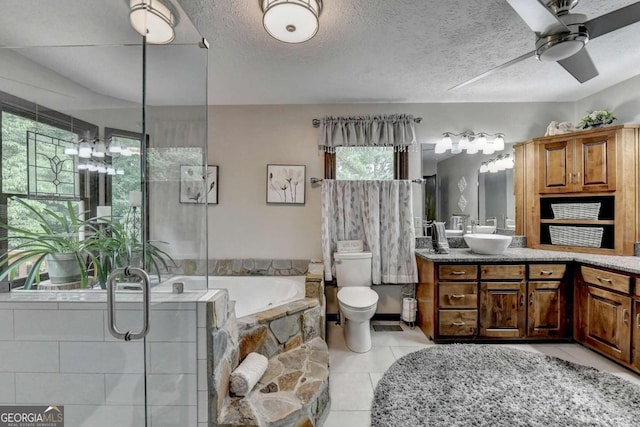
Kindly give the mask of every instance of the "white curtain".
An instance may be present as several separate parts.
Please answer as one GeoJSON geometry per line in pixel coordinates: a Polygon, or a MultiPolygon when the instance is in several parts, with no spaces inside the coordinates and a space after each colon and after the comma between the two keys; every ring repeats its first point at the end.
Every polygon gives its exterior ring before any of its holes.
{"type": "Polygon", "coordinates": [[[413,210],[411,180],[365,181],[341,181],[324,179],[322,183],[322,245],[326,280],[332,280],[332,271],[333,255],[337,248],[337,240],[363,240],[367,251],[372,252],[372,284],[391,283],[414,283],[418,281],[415,257],[415,230],[413,226],[413,210]]]}
{"type": "Polygon", "coordinates": [[[334,152],[336,147],[340,146],[347,147],[365,147],[376,146],[393,147],[397,151],[403,151],[416,144],[415,121],[412,115],[394,114],[395,115],[351,117],[332,117],[328,116],[321,119],[318,136],[318,143],[319,149],[328,152],[334,152]]]}

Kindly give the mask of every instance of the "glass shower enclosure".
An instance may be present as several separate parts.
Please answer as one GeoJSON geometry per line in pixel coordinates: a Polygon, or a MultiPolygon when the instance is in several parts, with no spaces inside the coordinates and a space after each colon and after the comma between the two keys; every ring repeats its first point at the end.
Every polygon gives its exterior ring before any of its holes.
{"type": "Polygon", "coordinates": [[[215,200],[215,168],[207,167],[207,71],[208,51],[203,40],[177,2],[165,2],[176,18],[175,39],[168,45],[150,45],[129,24],[129,2],[99,0],[47,2],[5,1],[0,19],[0,93],[1,157],[0,222],[9,225],[1,230],[0,254],[5,258],[21,253],[20,241],[12,238],[11,227],[37,231],[38,226],[25,203],[39,213],[49,210],[64,217],[68,204],[86,224],[75,236],[81,241],[123,233],[119,256],[94,250],[94,263],[86,262],[88,278],[70,289],[54,284],[49,275],[50,265],[28,261],[3,278],[0,299],[0,413],[32,410],[63,417],[66,426],[195,426],[208,423],[206,371],[206,349],[200,339],[197,301],[206,295],[207,290],[173,293],[171,287],[158,286],[175,274],[207,275],[207,205],[215,200]],[[113,304],[109,309],[106,275],[118,268],[132,267],[128,275],[112,276],[113,304]],[[32,286],[24,281],[31,271],[35,280],[32,286]],[[144,292],[147,276],[151,292],[144,292]]]}

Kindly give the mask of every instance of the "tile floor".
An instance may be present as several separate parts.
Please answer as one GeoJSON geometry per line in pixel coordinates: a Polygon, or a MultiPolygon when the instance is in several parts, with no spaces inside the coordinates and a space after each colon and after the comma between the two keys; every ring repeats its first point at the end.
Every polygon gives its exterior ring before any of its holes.
{"type": "MultiPolygon", "coordinates": [[[[369,352],[360,354],[349,351],[345,344],[341,327],[331,322],[327,326],[327,339],[330,355],[330,383],[331,411],[324,425],[326,427],[360,427],[370,426],[370,409],[376,384],[382,377],[385,371],[399,358],[407,354],[435,344],[427,339],[419,328],[410,328],[402,322],[378,322],[388,324],[401,324],[404,332],[376,332],[372,330],[372,348],[369,352]]],[[[640,385],[640,376],[580,345],[571,343],[547,344],[537,344],[502,344],[521,349],[557,357],[576,363],[591,366],[624,378],[640,385]]]]}

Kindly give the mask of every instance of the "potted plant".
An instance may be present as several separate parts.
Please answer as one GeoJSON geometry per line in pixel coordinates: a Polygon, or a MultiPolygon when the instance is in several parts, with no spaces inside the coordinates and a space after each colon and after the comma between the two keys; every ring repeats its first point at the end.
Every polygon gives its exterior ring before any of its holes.
{"type": "Polygon", "coordinates": [[[577,125],[583,129],[594,128],[606,125],[612,124],[616,119],[611,111],[604,110],[596,110],[581,118],[581,122],[577,125]]]}
{"type": "Polygon", "coordinates": [[[60,284],[78,282],[79,287],[88,287],[87,262],[93,257],[92,248],[94,241],[80,239],[80,231],[90,232],[92,226],[89,221],[81,219],[72,206],[71,202],[67,202],[65,211],[59,213],[45,207],[41,212],[20,198],[13,196],[12,200],[24,206],[37,222],[39,229],[35,231],[6,224],[0,224],[0,226],[10,232],[10,236],[1,239],[17,241],[11,253],[7,253],[0,262],[0,267],[4,270],[0,275],[0,280],[14,276],[21,265],[29,263],[33,264],[25,280],[25,289],[30,289],[35,281],[39,279],[42,264],[46,261],[49,272],[49,279],[52,284],[60,284]]]}
{"type": "Polygon", "coordinates": [[[93,259],[97,280],[103,289],[106,285],[106,281],[109,274],[113,269],[130,266],[146,268],[160,280],[161,272],[169,270],[169,264],[176,265],[174,261],[168,253],[158,247],[158,243],[167,244],[166,242],[156,241],[148,241],[143,246],[139,231],[139,227],[135,225],[136,219],[136,213],[131,210],[122,222],[106,218],[100,218],[100,225],[96,227],[92,238],[93,242],[92,248],[95,255],[93,259]]]}

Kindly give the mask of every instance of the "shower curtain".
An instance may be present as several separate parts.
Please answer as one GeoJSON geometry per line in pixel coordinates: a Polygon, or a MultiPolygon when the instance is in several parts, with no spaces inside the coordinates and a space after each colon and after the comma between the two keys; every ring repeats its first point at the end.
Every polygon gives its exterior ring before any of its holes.
{"type": "Polygon", "coordinates": [[[414,283],[418,281],[415,257],[415,230],[413,226],[413,210],[411,180],[363,181],[341,181],[324,179],[322,183],[322,246],[324,262],[325,278],[331,281],[332,275],[333,254],[336,250],[338,240],[364,240],[365,250],[372,252],[372,284],[391,283],[414,283]]]}

